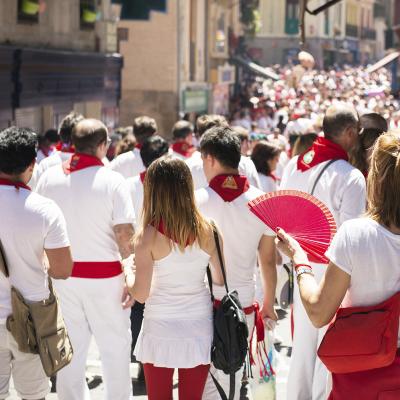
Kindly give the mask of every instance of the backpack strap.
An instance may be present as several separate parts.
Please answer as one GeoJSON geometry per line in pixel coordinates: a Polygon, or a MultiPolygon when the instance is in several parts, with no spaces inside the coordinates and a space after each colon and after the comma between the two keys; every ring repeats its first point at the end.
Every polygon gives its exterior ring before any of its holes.
{"type": "Polygon", "coordinates": [[[333,159],[328,162],[327,162],[320,172],[316,179],[314,183],[311,191],[310,194],[313,195],[317,185],[324,172],[325,172],[330,165],[339,160],[335,159],[333,159]]]}
{"type": "Polygon", "coordinates": [[[230,376],[230,381],[229,396],[227,396],[224,390],[218,381],[215,377],[211,372],[209,372],[212,379],[221,398],[221,400],[234,400],[235,388],[235,373],[231,373],[230,376]]]}

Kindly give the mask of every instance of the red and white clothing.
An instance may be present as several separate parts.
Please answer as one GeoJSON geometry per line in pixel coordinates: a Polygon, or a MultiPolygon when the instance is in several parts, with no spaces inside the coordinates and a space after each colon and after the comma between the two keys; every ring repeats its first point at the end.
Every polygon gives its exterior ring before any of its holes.
{"type": "MultiPolygon", "coordinates": [[[[326,254],[329,259],[342,270],[351,276],[350,286],[342,303],[342,307],[370,306],[378,304],[389,298],[400,291],[400,235],[394,234],[374,220],[365,217],[348,221],[343,224],[335,236],[326,254]]],[[[391,366],[374,370],[348,374],[333,374],[333,387],[332,400],[341,400],[345,398],[360,398],[371,400],[389,395],[388,399],[397,399],[400,395],[400,354],[399,352],[395,363],[391,366]],[[343,393],[347,393],[348,397],[343,397],[343,393]]],[[[399,332],[398,348],[400,348],[400,330],[399,332]]]]}
{"type": "Polygon", "coordinates": [[[42,161],[56,153],[56,149],[55,147],[51,147],[46,150],[44,149],[39,149],[37,152],[37,158],[36,156],[37,163],[41,163],[42,161]]]}
{"type": "Polygon", "coordinates": [[[272,192],[278,190],[277,179],[274,175],[266,175],[262,173],[258,173],[261,186],[261,190],[265,192],[265,193],[272,192]]]}
{"type": "MultiPolygon", "coordinates": [[[[319,344],[325,332],[326,328],[318,330],[312,325],[302,304],[296,280],[295,283],[293,309],[294,326],[293,349],[288,382],[287,400],[318,400],[326,399],[326,384],[328,373],[326,368],[316,355],[319,344]]],[[[345,159],[338,159],[325,170],[315,189],[314,196],[324,203],[332,213],[338,226],[347,220],[360,216],[365,211],[366,197],[366,188],[365,179],[360,171],[354,168],[345,159]]],[[[311,151],[302,156],[306,162],[301,165],[302,170],[298,168],[299,157],[294,157],[286,167],[279,189],[292,189],[310,193],[319,174],[329,160],[335,158],[335,151],[338,157],[346,158],[344,151],[332,145],[332,149],[325,153],[321,152],[313,155],[311,151]],[[315,164],[316,160],[321,161],[315,164]],[[331,154],[331,158],[326,155],[331,154]]],[[[319,282],[322,278],[326,270],[326,264],[320,264],[312,263],[315,278],[319,282]]]]}
{"type": "MultiPolygon", "coordinates": [[[[224,255],[227,268],[227,281],[229,289],[238,291],[240,301],[244,308],[252,306],[255,300],[255,276],[257,264],[257,252],[260,241],[263,235],[274,236],[274,232],[270,229],[253,214],[252,214],[247,206],[248,202],[265,193],[249,184],[245,177],[220,175],[214,178],[207,188],[199,189],[195,194],[199,210],[208,218],[215,221],[224,239],[224,255]],[[234,191],[235,183],[238,190],[236,194],[234,191]]],[[[204,399],[215,399],[219,398],[213,383],[210,379],[206,385],[204,399]]],[[[229,391],[229,377],[218,370],[217,375],[220,382],[225,389],[229,391]]],[[[217,300],[221,300],[226,293],[223,286],[214,285],[214,295],[217,300]]],[[[239,397],[242,369],[236,375],[236,395],[239,397]]],[[[254,313],[247,315],[250,333],[254,324],[254,313]]]]}
{"type": "Polygon", "coordinates": [[[174,143],[170,146],[171,154],[174,158],[178,158],[185,161],[189,159],[196,154],[198,157],[200,154],[196,149],[196,147],[187,143],[183,141],[179,141],[174,143]]]}
{"type": "Polygon", "coordinates": [[[112,170],[120,173],[125,178],[133,177],[138,175],[146,169],[142,161],[140,154],[140,149],[137,147],[131,151],[122,154],[113,159],[109,165],[112,170]]]}
{"type": "MultiPolygon", "coordinates": [[[[203,162],[201,158],[201,152],[196,153],[189,159],[186,162],[192,174],[194,186],[195,190],[209,186],[203,169],[203,162]]],[[[250,184],[255,187],[261,189],[261,186],[256,168],[253,162],[250,157],[242,156],[241,157],[238,169],[240,174],[246,176],[248,179],[250,184]]]]}
{"type": "Polygon", "coordinates": [[[113,227],[120,224],[134,224],[134,213],[125,179],[119,174],[103,166],[100,160],[88,155],[72,155],[71,162],[49,168],[40,178],[37,189],[38,192],[54,200],[61,208],[66,218],[68,232],[71,240],[74,265],[72,276],[68,281],[56,283],[65,320],[75,352],[72,362],[58,373],[57,386],[58,397],[62,400],[85,400],[90,398],[85,378],[86,358],[92,334],[98,344],[104,373],[106,399],[129,400],[131,395],[131,384],[129,372],[131,337],[130,330],[129,310],[122,310],[121,300],[124,277],[121,270],[119,249],[115,239],[113,227]],[[113,348],[110,352],[110,342],[113,348]]]}
{"type": "Polygon", "coordinates": [[[15,386],[21,398],[25,398],[29,395],[44,398],[49,393],[49,384],[38,355],[22,355],[17,351],[17,347],[9,332],[5,328],[6,319],[11,313],[11,286],[15,286],[27,301],[38,301],[48,298],[49,294],[47,282],[47,275],[43,261],[44,249],[55,249],[69,246],[65,221],[60,208],[51,200],[32,192],[26,188],[20,188],[0,182],[0,238],[7,258],[10,276],[6,278],[0,271],[0,394],[0,398],[7,398],[10,376],[13,375],[15,386]],[[30,374],[31,381],[27,382],[26,373],[30,374]]]}

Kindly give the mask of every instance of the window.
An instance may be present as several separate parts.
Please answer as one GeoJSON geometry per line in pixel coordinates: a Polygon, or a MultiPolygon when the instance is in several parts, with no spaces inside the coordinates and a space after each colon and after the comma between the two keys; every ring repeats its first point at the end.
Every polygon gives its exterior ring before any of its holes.
{"type": "Polygon", "coordinates": [[[80,25],[81,29],[94,29],[96,20],[97,18],[97,1],[95,0],[80,0],[80,25]]]}
{"type": "Polygon", "coordinates": [[[324,31],[325,35],[329,35],[330,31],[330,18],[329,9],[326,9],[324,13],[324,31]]]}
{"type": "Polygon", "coordinates": [[[39,0],[18,0],[18,22],[23,22],[38,23],[39,21],[39,13],[40,7],[39,0]]]}
{"type": "Polygon", "coordinates": [[[285,31],[286,33],[291,35],[295,35],[299,33],[299,1],[297,0],[287,0],[286,5],[286,12],[285,31]]]}

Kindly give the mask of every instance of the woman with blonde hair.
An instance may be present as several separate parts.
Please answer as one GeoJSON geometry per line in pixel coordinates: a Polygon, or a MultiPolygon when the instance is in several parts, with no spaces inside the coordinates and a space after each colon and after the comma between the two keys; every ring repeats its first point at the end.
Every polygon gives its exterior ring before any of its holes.
{"type": "MultiPolygon", "coordinates": [[[[371,313],[371,308],[381,310],[381,303],[386,301],[386,307],[392,307],[393,312],[389,313],[399,320],[400,297],[400,133],[389,132],[378,137],[372,153],[371,166],[368,178],[368,211],[364,217],[347,221],[340,228],[334,238],[326,254],[330,261],[324,277],[318,286],[306,255],[296,240],[282,230],[278,230],[278,248],[294,260],[300,295],[310,320],[318,328],[325,326],[330,322],[341,305],[347,310],[351,307],[360,307],[357,318],[374,318],[380,315],[383,319],[373,333],[379,335],[379,329],[383,329],[388,323],[388,313],[371,313]]],[[[393,338],[394,346],[385,350],[394,357],[394,361],[384,365],[376,358],[369,362],[368,368],[364,365],[362,370],[358,367],[347,373],[332,373],[333,385],[329,400],[360,399],[366,400],[379,399],[392,400],[400,398],[400,340],[398,324],[395,319],[392,331],[385,330],[385,336],[393,338]]],[[[330,348],[325,347],[333,356],[345,352],[347,364],[356,356],[368,354],[372,356],[376,350],[368,339],[359,340],[349,353],[342,348],[352,340],[352,334],[359,328],[361,319],[356,326],[348,318],[339,320],[343,328],[347,327],[347,333],[341,338],[339,334],[340,325],[336,325],[336,340],[330,348]]],[[[371,337],[371,332],[365,332],[365,337],[371,337]]],[[[371,330],[370,323],[366,329],[371,330]]]]}
{"type": "Polygon", "coordinates": [[[175,367],[179,372],[179,399],[201,400],[209,369],[213,334],[211,297],[205,283],[206,270],[209,262],[213,281],[218,285],[223,285],[223,278],[216,248],[213,226],[199,212],[195,204],[193,183],[190,171],[186,164],[178,159],[164,156],[152,163],[147,171],[144,183],[144,193],[143,210],[141,227],[135,240],[135,254],[136,278],[131,272],[127,271],[127,284],[129,292],[134,299],[141,303],[146,302],[142,327],[135,350],[136,359],[143,363],[146,380],[148,398],[158,400],[172,400],[172,380],[175,367]]]}

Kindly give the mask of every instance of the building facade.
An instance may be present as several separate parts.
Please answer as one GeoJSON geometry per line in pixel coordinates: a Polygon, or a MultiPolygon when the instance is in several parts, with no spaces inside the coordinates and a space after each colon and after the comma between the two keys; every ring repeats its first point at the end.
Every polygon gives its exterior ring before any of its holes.
{"type": "Polygon", "coordinates": [[[89,117],[101,118],[109,127],[114,127],[118,122],[118,105],[120,94],[120,75],[122,64],[122,57],[116,53],[117,47],[116,22],[111,0],[54,0],[50,1],[28,0],[1,0],[0,5],[0,80],[3,89],[0,93],[0,129],[13,124],[20,126],[29,126],[40,132],[56,127],[64,116],[73,109],[89,117]]]}

